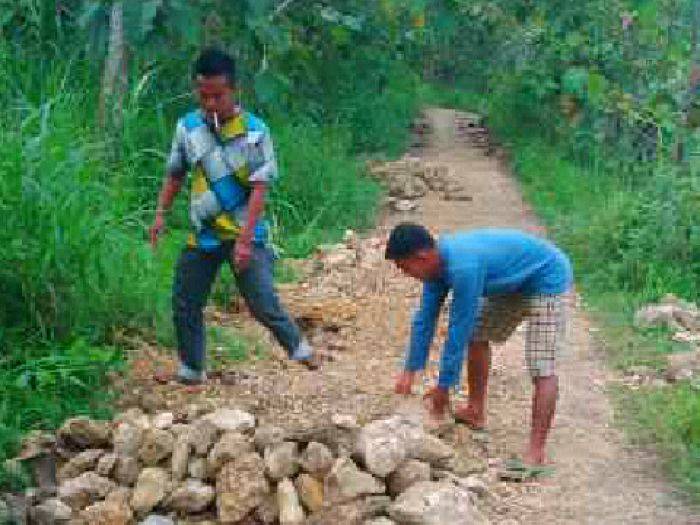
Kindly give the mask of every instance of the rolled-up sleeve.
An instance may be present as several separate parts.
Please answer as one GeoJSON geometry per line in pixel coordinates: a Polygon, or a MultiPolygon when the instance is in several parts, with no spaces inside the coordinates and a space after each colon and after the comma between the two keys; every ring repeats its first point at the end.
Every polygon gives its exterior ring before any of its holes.
{"type": "Polygon", "coordinates": [[[406,352],[405,369],[409,371],[424,370],[430,345],[434,336],[437,319],[442,305],[449,289],[442,283],[434,281],[424,283],[420,308],[414,314],[410,341],[406,352]]]}
{"type": "Polygon", "coordinates": [[[452,298],[447,339],[441,356],[440,371],[438,386],[444,388],[449,388],[459,383],[463,364],[465,349],[473,331],[479,305],[479,301],[484,291],[485,269],[479,265],[462,267],[453,277],[452,298]]]}

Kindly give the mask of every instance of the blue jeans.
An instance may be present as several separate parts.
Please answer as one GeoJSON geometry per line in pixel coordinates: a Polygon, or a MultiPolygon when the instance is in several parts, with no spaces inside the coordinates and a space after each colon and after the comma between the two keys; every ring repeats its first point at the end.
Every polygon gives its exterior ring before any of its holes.
{"type": "MultiPolygon", "coordinates": [[[[185,248],[180,255],[176,268],[173,290],[173,312],[180,362],[194,371],[203,371],[205,367],[205,329],[203,312],[213,283],[222,264],[230,261],[230,256],[233,246],[233,242],[227,242],[212,251],[205,251],[195,248],[185,248]]],[[[290,355],[299,347],[301,340],[300,330],[280,303],[273,284],[273,268],[274,256],[270,248],[257,244],[253,244],[251,258],[248,268],[240,273],[233,272],[240,292],[253,316],[269,330],[290,355]]]]}

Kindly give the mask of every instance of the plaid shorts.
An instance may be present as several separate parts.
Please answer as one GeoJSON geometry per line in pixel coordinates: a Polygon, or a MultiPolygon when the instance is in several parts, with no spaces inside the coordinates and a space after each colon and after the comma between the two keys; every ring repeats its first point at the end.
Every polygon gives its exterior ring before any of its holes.
{"type": "Polygon", "coordinates": [[[555,374],[555,359],[560,353],[564,344],[567,332],[569,293],[559,294],[526,296],[517,294],[499,295],[482,298],[482,302],[472,342],[487,342],[504,343],[522,322],[526,322],[525,345],[525,359],[527,367],[532,377],[546,377],[555,374]]]}

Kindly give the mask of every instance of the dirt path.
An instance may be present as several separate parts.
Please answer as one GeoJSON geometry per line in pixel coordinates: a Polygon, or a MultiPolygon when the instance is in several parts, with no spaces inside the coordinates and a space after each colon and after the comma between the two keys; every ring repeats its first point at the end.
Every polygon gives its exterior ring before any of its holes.
{"type": "MultiPolygon", "coordinates": [[[[549,450],[557,465],[556,473],[550,483],[511,492],[494,510],[502,523],[509,519],[514,523],[633,524],[700,524],[700,514],[691,514],[674,495],[671,487],[659,478],[659,465],[647,455],[628,448],[620,431],[613,427],[613,410],[605,393],[607,372],[593,345],[585,318],[577,314],[574,320],[570,347],[560,366],[561,396],[549,450]]],[[[424,156],[449,164],[459,174],[468,194],[473,195],[473,202],[445,205],[439,202],[427,202],[421,217],[423,222],[443,230],[487,226],[510,226],[538,231],[538,224],[520,196],[516,184],[496,160],[483,156],[479,150],[460,147],[455,142],[454,133],[443,131],[435,135],[441,139],[425,151],[424,156]]],[[[530,390],[523,368],[522,339],[517,335],[505,345],[495,349],[489,409],[491,435],[490,454],[500,457],[519,450],[526,438],[530,390]]],[[[452,131],[454,118],[452,111],[435,110],[428,113],[434,128],[452,131]]]]}
{"type": "MultiPolygon", "coordinates": [[[[283,288],[284,301],[299,315],[299,305],[324,317],[315,330],[315,342],[333,348],[336,359],[318,372],[306,371],[281,359],[248,362],[229,374],[226,384],[214,384],[201,394],[185,394],[181,389],[146,384],[124,401],[181,408],[192,404],[233,405],[253,411],[261,420],[302,427],[327,425],[335,414],[353,414],[362,422],[400,410],[419,410],[418,396],[405,401],[392,394],[393,378],[408,336],[410,311],[418,301],[419,285],[403,277],[382,260],[381,237],[396,221],[411,219],[442,231],[485,226],[509,226],[532,231],[543,231],[529,209],[523,202],[516,184],[498,161],[460,139],[455,131],[455,112],[433,109],[426,114],[432,130],[427,146],[414,153],[429,162],[447,165],[472,201],[446,201],[429,191],[415,211],[385,216],[376,238],[358,242],[348,257],[314,264],[304,285],[283,288]]],[[[659,474],[659,467],[651,457],[626,447],[621,432],[613,427],[613,410],[605,393],[607,373],[593,346],[585,318],[575,316],[571,348],[560,362],[561,399],[549,450],[557,466],[555,476],[545,484],[507,484],[496,481],[495,467],[502,458],[521,452],[529,425],[530,388],[524,365],[520,333],[503,346],[495,348],[489,402],[489,441],[485,444],[461,426],[445,435],[462,453],[468,471],[479,473],[488,482],[491,496],[485,498],[485,511],[495,524],[683,524],[700,523],[700,514],[692,515],[659,474]]],[[[256,337],[268,337],[252,323],[241,321],[241,314],[215,314],[219,325],[236,325],[255,332],[256,337]]],[[[440,334],[435,343],[437,349],[442,341],[440,334]]]]}

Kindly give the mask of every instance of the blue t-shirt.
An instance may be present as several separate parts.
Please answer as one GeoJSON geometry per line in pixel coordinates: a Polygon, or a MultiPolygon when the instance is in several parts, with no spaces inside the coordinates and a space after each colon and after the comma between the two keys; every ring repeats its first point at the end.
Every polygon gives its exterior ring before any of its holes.
{"type": "Polygon", "coordinates": [[[407,370],[415,371],[424,369],[441,306],[450,290],[453,294],[449,320],[448,335],[442,355],[438,385],[444,389],[456,385],[460,379],[465,347],[472,337],[481,297],[500,294],[520,294],[525,295],[560,294],[569,290],[573,281],[571,264],[567,256],[559,249],[548,241],[516,230],[500,229],[483,229],[443,236],[437,242],[443,270],[438,278],[424,283],[421,305],[414,317],[411,337],[407,353],[405,366],[407,370]]]}

